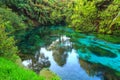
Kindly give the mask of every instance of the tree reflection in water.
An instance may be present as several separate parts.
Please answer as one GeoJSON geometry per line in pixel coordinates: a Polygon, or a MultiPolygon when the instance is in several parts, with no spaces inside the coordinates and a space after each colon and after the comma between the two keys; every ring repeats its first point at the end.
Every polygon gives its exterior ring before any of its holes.
{"type": "Polygon", "coordinates": [[[102,80],[120,80],[119,73],[120,75],[120,72],[117,72],[108,68],[109,67],[105,67],[99,64],[91,63],[87,61],[79,59],[80,65],[86,72],[87,74],[91,76],[95,76],[95,75],[99,77],[101,77],[102,80]]]}
{"type": "Polygon", "coordinates": [[[66,63],[68,55],[67,53],[72,51],[72,43],[70,42],[70,38],[69,38],[65,36],[61,36],[61,37],[52,43],[48,48],[48,50],[52,50],[53,52],[52,56],[53,54],[53,58],[55,61],[59,66],[64,66],[66,63]]]}
{"type": "Polygon", "coordinates": [[[38,51],[37,51],[35,55],[36,56],[29,56],[29,58],[25,60],[24,59],[22,63],[28,68],[36,72],[37,73],[39,73],[42,68],[49,67],[50,66],[50,62],[48,58],[49,57],[45,57],[44,54],[43,54],[38,51]]]}
{"type": "Polygon", "coordinates": [[[54,50],[53,53],[53,57],[56,62],[59,66],[64,66],[64,64],[66,64],[68,54],[66,52],[65,54],[65,49],[63,48],[58,48],[58,50],[54,50]]]}

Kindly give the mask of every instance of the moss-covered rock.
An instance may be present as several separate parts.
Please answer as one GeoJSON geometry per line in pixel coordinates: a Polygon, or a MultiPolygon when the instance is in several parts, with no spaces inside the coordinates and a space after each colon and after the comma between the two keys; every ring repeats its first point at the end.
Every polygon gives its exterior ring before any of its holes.
{"type": "Polygon", "coordinates": [[[61,80],[59,76],[48,69],[46,68],[44,68],[44,69],[40,71],[40,75],[44,77],[45,77],[46,80],[61,80]]]}

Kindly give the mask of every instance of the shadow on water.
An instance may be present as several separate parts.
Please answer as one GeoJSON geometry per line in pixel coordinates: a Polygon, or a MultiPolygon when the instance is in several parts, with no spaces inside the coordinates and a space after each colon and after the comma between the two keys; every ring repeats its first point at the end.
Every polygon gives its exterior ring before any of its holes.
{"type": "Polygon", "coordinates": [[[52,71],[59,75],[62,79],[63,80],[120,80],[120,50],[120,44],[116,44],[109,42],[104,41],[97,38],[93,35],[87,34],[78,33],[73,31],[72,29],[63,27],[51,27],[46,29],[51,32],[48,33],[50,34],[45,33],[44,36],[39,36],[41,37],[45,40],[43,45],[37,50],[36,51],[34,55],[26,55],[28,56],[23,55],[22,60],[23,58],[23,64],[27,67],[33,70],[37,73],[43,68],[47,67],[48,68],[52,71]]]}

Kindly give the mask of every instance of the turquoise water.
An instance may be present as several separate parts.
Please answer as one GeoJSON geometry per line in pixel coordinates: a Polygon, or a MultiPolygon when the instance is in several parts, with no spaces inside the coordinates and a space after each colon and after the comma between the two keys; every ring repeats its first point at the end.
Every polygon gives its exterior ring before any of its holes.
{"type": "Polygon", "coordinates": [[[36,51],[35,57],[33,56],[32,58],[30,57],[23,60],[23,64],[27,67],[34,70],[35,69],[39,71],[40,70],[44,67],[48,67],[50,70],[54,72],[62,78],[62,80],[120,80],[119,75],[120,77],[120,44],[116,44],[111,42],[108,42],[104,40],[98,38],[93,34],[78,33],[73,30],[69,28],[61,27],[49,27],[51,28],[47,28],[46,31],[49,30],[49,34],[44,35],[46,36],[42,36],[44,39],[44,45],[40,46],[41,47],[37,50],[36,51]],[[32,65],[38,65],[37,67],[32,65]],[[45,65],[41,67],[40,65],[45,65]],[[42,57],[40,56],[41,54],[42,56],[42,57]],[[44,58],[43,56],[44,54],[44,58]]]}
{"type": "Polygon", "coordinates": [[[86,47],[86,52],[84,53],[80,51],[80,48],[77,52],[79,53],[80,58],[81,58],[88,61],[95,63],[98,63],[111,68],[117,71],[120,71],[120,50],[119,52],[120,48],[120,44],[116,44],[112,43],[97,39],[96,37],[91,35],[92,36],[89,35],[84,38],[82,38],[78,39],[79,43],[86,46],[86,47]],[[101,48],[101,50],[105,50],[110,52],[105,54],[109,54],[108,56],[104,56],[105,55],[101,56],[98,56],[93,53],[88,49],[90,48],[87,48],[88,47],[93,47],[93,45],[96,50],[96,47],[101,48]],[[109,56],[111,54],[113,54],[114,57],[110,56],[112,57],[109,56]],[[90,58],[85,58],[88,57],[90,58]],[[114,56],[115,55],[117,56],[114,56]]]}

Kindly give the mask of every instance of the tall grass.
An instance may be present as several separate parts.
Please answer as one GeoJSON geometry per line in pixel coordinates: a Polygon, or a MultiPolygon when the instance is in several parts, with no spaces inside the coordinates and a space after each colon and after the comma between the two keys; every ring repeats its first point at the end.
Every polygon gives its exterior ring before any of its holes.
{"type": "Polygon", "coordinates": [[[0,80],[45,80],[44,77],[39,76],[37,75],[33,72],[24,68],[19,67],[19,66],[12,62],[6,59],[2,58],[0,58],[0,80]]]}

